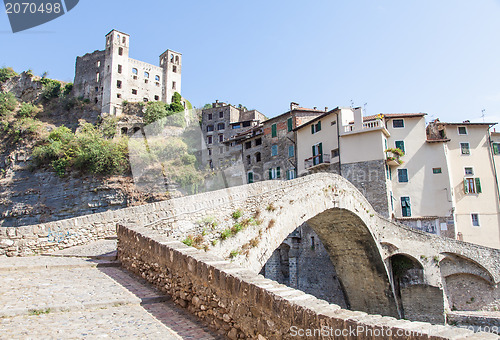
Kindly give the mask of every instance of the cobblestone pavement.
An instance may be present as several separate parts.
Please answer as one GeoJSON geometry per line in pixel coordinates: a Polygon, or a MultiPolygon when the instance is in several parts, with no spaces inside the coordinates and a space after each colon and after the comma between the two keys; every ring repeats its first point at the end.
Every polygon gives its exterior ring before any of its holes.
{"type": "MultiPolygon", "coordinates": [[[[96,338],[129,339],[225,339],[212,332],[197,319],[173,303],[169,297],[156,290],[152,285],[122,269],[115,261],[67,257],[42,256],[25,258],[0,258],[0,339],[92,339],[96,338]]],[[[101,243],[87,248],[89,256],[99,259],[99,249],[109,256],[109,243],[101,243]]],[[[85,247],[66,252],[72,256],[85,256],[85,247]]],[[[57,256],[69,256],[58,252],[57,256]]]]}

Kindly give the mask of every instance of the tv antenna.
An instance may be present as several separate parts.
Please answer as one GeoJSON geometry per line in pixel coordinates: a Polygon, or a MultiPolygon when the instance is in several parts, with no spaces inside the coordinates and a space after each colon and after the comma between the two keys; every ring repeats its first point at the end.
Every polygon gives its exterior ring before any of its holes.
{"type": "Polygon", "coordinates": [[[481,110],[482,114],[481,116],[484,124],[485,121],[485,109],[483,109],[481,110]]]}
{"type": "Polygon", "coordinates": [[[350,102],[351,104],[351,108],[354,108],[354,102],[351,98],[350,102]]]}
{"type": "Polygon", "coordinates": [[[367,115],[366,106],[367,108],[367,103],[364,103],[363,107],[364,105],[364,110],[363,108],[365,116],[367,115]]]}

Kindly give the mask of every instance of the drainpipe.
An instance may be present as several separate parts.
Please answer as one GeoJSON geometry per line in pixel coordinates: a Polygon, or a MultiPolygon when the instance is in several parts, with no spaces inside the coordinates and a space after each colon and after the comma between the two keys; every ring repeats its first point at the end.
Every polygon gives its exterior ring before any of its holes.
{"type": "Polygon", "coordinates": [[[339,161],[339,175],[342,176],[341,163],[341,158],[340,141],[340,132],[339,123],[340,125],[339,119],[339,115],[337,110],[336,114],[337,120],[337,135],[338,143],[339,161]]]}
{"type": "Polygon", "coordinates": [[[493,142],[491,138],[491,134],[490,130],[492,126],[490,126],[489,125],[487,135],[488,133],[488,144],[490,152],[493,168],[494,172],[495,182],[496,186],[497,196],[499,200],[499,208],[500,206],[500,191],[499,184],[494,156],[493,148],[492,144],[493,142]]]}

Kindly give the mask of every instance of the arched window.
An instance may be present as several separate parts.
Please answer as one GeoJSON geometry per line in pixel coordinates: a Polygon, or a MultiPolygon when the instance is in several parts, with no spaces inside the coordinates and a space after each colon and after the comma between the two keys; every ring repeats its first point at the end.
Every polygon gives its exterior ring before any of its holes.
{"type": "Polygon", "coordinates": [[[217,128],[219,130],[224,130],[225,128],[225,124],[223,123],[218,123],[217,128]]]}
{"type": "Polygon", "coordinates": [[[176,64],[179,64],[179,56],[176,56],[175,59],[176,64]]]}
{"type": "Polygon", "coordinates": [[[170,61],[173,62],[174,62],[174,56],[172,53],[170,56],[170,61]]]}
{"type": "Polygon", "coordinates": [[[138,73],[138,72],[137,68],[133,68],[132,71],[133,74],[137,75],[138,73]]]}
{"type": "Polygon", "coordinates": [[[144,72],[144,76],[145,78],[149,78],[149,73],[148,72],[144,72]]]}
{"type": "Polygon", "coordinates": [[[160,81],[160,76],[158,75],[155,76],[155,81],[160,81]]]}

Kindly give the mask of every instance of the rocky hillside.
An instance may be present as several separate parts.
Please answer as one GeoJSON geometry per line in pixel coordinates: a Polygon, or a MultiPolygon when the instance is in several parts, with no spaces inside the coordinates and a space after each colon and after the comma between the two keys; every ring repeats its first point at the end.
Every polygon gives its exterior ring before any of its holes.
{"type": "MultiPolygon", "coordinates": [[[[96,107],[89,102],[72,96],[71,91],[72,85],[44,78],[37,77],[28,71],[18,75],[10,69],[2,68],[0,72],[0,226],[15,227],[46,222],[152,202],[169,198],[167,193],[150,193],[137,190],[130,176],[126,162],[126,144],[118,137],[114,138],[119,122],[115,119],[101,117],[96,107]],[[124,162],[114,161],[117,154],[124,162]]],[[[132,117],[125,117],[125,121],[132,119],[138,120],[132,117]]]]}

